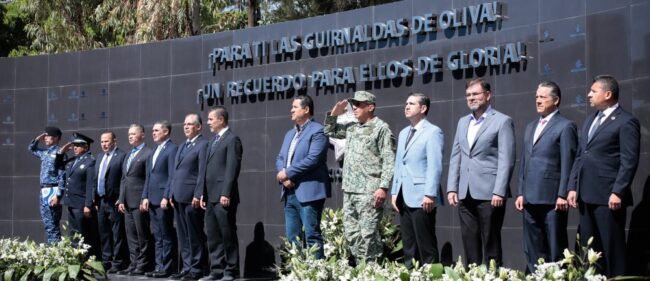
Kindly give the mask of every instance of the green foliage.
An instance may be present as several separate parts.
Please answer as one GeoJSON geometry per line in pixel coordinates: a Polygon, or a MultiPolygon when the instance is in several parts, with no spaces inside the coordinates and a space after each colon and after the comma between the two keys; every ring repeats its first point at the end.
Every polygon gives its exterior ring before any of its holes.
{"type": "Polygon", "coordinates": [[[266,22],[274,23],[311,17],[366,7],[376,5],[394,2],[397,0],[303,0],[299,1],[289,0],[271,0],[271,6],[275,6],[277,9],[271,11],[266,22]]]}
{"type": "Polygon", "coordinates": [[[54,245],[38,244],[30,240],[22,241],[15,239],[4,239],[0,240],[0,272],[5,281],[20,280],[42,280],[46,281],[55,280],[63,281],[72,280],[96,280],[96,276],[107,278],[100,261],[96,261],[94,255],[87,259],[87,255],[89,246],[83,243],[83,239],[78,234],[72,239],[79,240],[78,246],[74,247],[72,242],[68,237],[64,237],[61,241],[54,245]]]}

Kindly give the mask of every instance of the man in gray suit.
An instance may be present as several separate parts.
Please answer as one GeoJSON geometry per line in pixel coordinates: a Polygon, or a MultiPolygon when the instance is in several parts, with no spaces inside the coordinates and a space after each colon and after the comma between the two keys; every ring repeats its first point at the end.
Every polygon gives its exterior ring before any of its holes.
{"type": "Polygon", "coordinates": [[[443,156],[444,138],[442,130],[425,119],[430,107],[430,99],[422,94],[416,93],[410,95],[407,100],[404,112],[411,125],[400,131],[395,163],[395,170],[392,187],[392,206],[400,215],[400,226],[403,243],[404,262],[407,267],[412,268],[414,258],[421,264],[434,263],[439,261],[437,242],[435,231],[436,211],[436,205],[442,205],[440,190],[440,181],[443,167],[442,160],[443,156]]]}
{"type": "Polygon", "coordinates": [[[207,232],[208,247],[210,259],[210,274],[199,280],[216,280],[229,281],[234,280],[238,272],[239,251],[236,224],[236,212],[239,201],[238,182],[243,150],[240,139],[228,125],[228,113],[224,107],[218,106],[211,110],[208,116],[208,124],[211,130],[215,135],[209,146],[203,192],[201,199],[201,205],[205,210],[205,228],[207,232]]]}
{"type": "Polygon", "coordinates": [[[513,122],[510,117],[493,109],[490,104],[492,97],[489,83],[479,77],[466,83],[466,101],[472,113],[460,118],[452,147],[448,179],[448,201],[453,206],[459,206],[460,224],[466,260],[468,264],[477,263],[488,264],[490,260],[494,259],[498,265],[502,265],[501,229],[505,213],[505,199],[510,196],[509,183],[515,163],[515,143],[513,122]]]}
{"type": "Polygon", "coordinates": [[[541,257],[546,261],[557,261],[563,258],[562,252],[568,246],[567,231],[567,217],[568,203],[566,199],[568,192],[567,188],[570,174],[577,147],[577,136],[575,123],[561,115],[558,109],[561,97],[561,90],[556,83],[548,81],[539,84],[535,97],[537,113],[541,116],[526,127],[519,170],[517,199],[515,203],[516,209],[523,213],[524,251],[528,260],[527,272],[535,272],[535,266],[541,257]]]}
{"type": "Polygon", "coordinates": [[[125,158],[123,166],[123,174],[119,199],[118,202],[118,210],[125,214],[125,224],[130,255],[131,263],[128,269],[119,273],[126,273],[130,275],[141,275],[153,269],[152,251],[153,249],[150,230],[149,226],[150,220],[148,213],[140,211],[140,205],[147,171],[146,160],[153,153],[151,149],[145,146],[144,139],[145,138],[144,127],[139,124],[132,124],[128,131],[128,141],[134,147],[131,151],[125,158]]]}

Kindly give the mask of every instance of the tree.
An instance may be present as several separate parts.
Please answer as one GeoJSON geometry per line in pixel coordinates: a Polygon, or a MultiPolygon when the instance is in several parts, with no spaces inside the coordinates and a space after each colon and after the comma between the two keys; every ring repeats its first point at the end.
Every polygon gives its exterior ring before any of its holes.
{"type": "Polygon", "coordinates": [[[333,13],[376,5],[393,2],[397,0],[270,0],[271,4],[269,4],[275,8],[271,10],[270,22],[281,22],[289,20],[293,20],[333,13]]]}

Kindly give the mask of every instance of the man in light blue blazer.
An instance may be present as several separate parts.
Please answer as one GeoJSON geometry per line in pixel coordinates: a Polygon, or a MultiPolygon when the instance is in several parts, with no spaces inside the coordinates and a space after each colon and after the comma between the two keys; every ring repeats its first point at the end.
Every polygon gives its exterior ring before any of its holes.
{"type": "Polygon", "coordinates": [[[460,118],[452,147],[448,179],[448,201],[453,206],[459,206],[460,224],[466,260],[468,264],[488,264],[490,260],[494,259],[499,267],[502,263],[501,230],[505,213],[505,199],[510,196],[509,184],[515,161],[515,142],[513,121],[510,117],[493,109],[490,105],[492,96],[489,83],[479,77],[470,81],[466,85],[466,101],[472,113],[460,118]]]}
{"type": "Polygon", "coordinates": [[[526,126],[520,163],[518,181],[518,190],[515,205],[518,211],[523,212],[523,229],[524,251],[528,260],[527,272],[535,272],[535,266],[540,258],[550,261],[557,261],[563,258],[563,250],[568,247],[567,230],[568,204],[567,199],[569,178],[576,152],[577,142],[576,124],[562,115],[558,110],[561,98],[561,90],[555,82],[546,81],[539,84],[535,95],[537,113],[541,116],[526,126]]]}
{"type": "Polygon", "coordinates": [[[318,245],[319,249],[314,254],[316,258],[324,258],[323,239],[320,227],[320,222],[325,199],[331,195],[331,188],[328,176],[327,161],[327,138],[323,132],[323,126],[313,119],[314,104],[312,98],[306,95],[301,95],[294,98],[291,111],[292,119],[295,123],[293,128],[289,130],[285,136],[280,152],[276,159],[277,179],[282,189],[282,198],[285,202],[285,221],[287,238],[295,244],[303,227],[306,237],[301,241],[306,241],[308,247],[318,245]]]}
{"type": "Polygon", "coordinates": [[[443,164],[442,162],[443,156],[444,138],[442,130],[425,119],[430,106],[430,101],[428,97],[419,93],[414,93],[407,98],[405,109],[405,115],[411,124],[402,130],[399,135],[392,189],[391,191],[393,208],[399,213],[403,245],[404,261],[407,268],[412,268],[414,258],[420,264],[438,263],[439,258],[435,231],[436,205],[442,205],[440,194],[440,182],[443,164]]]}

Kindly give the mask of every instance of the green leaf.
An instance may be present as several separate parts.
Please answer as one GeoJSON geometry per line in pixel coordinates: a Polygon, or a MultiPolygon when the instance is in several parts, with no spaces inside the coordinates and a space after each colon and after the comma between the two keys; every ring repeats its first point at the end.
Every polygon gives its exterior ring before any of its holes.
{"type": "Polygon", "coordinates": [[[43,281],[50,281],[52,277],[56,271],[56,268],[48,268],[50,269],[46,270],[43,276],[43,281]]]}
{"type": "Polygon", "coordinates": [[[400,276],[400,280],[403,281],[408,281],[410,280],[410,276],[409,273],[405,272],[401,272],[399,276],[400,276]]]}
{"type": "Polygon", "coordinates": [[[440,263],[435,263],[437,264],[432,264],[430,270],[430,274],[431,274],[433,279],[441,279],[444,271],[443,265],[440,263]]]}
{"type": "Polygon", "coordinates": [[[76,279],[78,274],[80,270],[80,265],[69,265],[68,268],[68,273],[70,278],[72,279],[76,279]]]}
{"type": "Polygon", "coordinates": [[[38,276],[42,271],[43,273],[43,269],[44,269],[42,266],[38,266],[34,268],[34,272],[33,272],[35,276],[38,276]]]}
{"type": "Polygon", "coordinates": [[[84,280],[92,281],[96,281],[97,280],[94,276],[86,274],[83,274],[84,280]]]}
{"type": "Polygon", "coordinates": [[[376,276],[374,280],[375,281],[388,281],[385,277],[381,276],[376,276]]]}
{"type": "Polygon", "coordinates": [[[28,269],[22,276],[20,279],[20,281],[27,281],[29,277],[32,272],[32,269],[28,269]]]}
{"type": "Polygon", "coordinates": [[[59,274],[59,281],[65,281],[67,277],[67,272],[63,271],[61,274],[60,276],[59,274]]]}
{"type": "Polygon", "coordinates": [[[86,262],[90,267],[96,271],[101,274],[104,274],[105,272],[105,270],[103,266],[100,261],[95,260],[95,261],[90,262],[86,262]]]}
{"type": "Polygon", "coordinates": [[[4,280],[7,281],[11,281],[14,273],[14,269],[10,269],[4,272],[4,280]]]}
{"type": "Polygon", "coordinates": [[[451,268],[449,267],[445,267],[444,269],[446,274],[453,280],[460,280],[460,278],[456,272],[451,268]]]}

